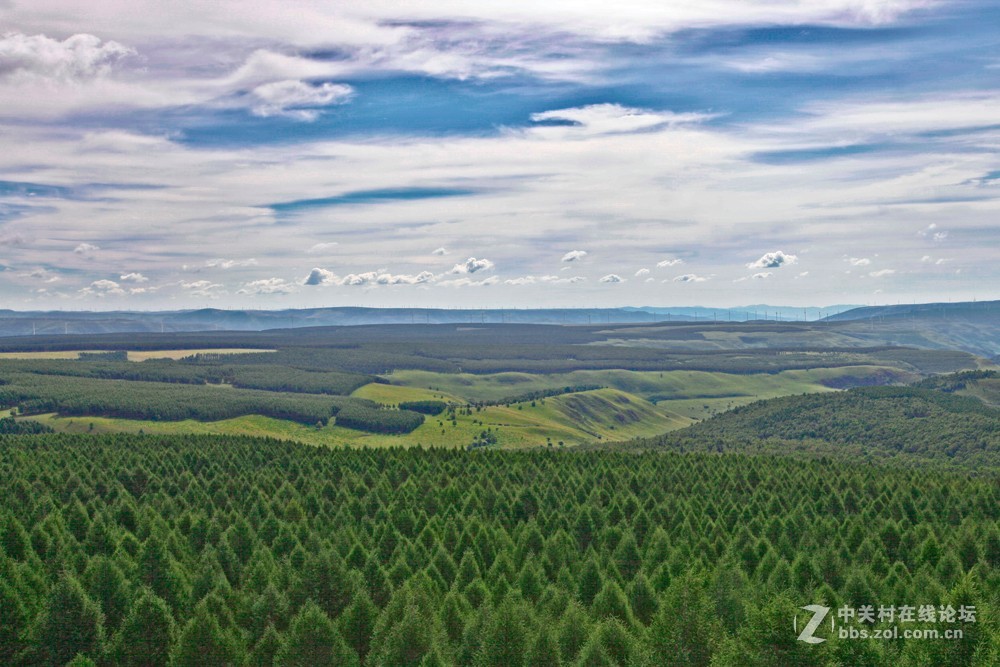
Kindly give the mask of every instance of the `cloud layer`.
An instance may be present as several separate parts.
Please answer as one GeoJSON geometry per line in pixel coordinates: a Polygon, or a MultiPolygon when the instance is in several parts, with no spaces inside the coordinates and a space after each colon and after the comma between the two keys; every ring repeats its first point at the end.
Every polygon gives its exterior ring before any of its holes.
{"type": "Polygon", "coordinates": [[[551,306],[777,303],[806,304],[987,297],[1000,278],[992,249],[1000,245],[996,114],[1000,98],[992,52],[1000,9],[909,0],[777,0],[761,3],[552,2],[530,7],[515,3],[397,2],[335,3],[305,0],[292,13],[279,3],[105,1],[82,8],[61,0],[0,4],[0,177],[0,297],[15,307],[195,307],[215,299],[234,306],[343,304],[551,306]]]}

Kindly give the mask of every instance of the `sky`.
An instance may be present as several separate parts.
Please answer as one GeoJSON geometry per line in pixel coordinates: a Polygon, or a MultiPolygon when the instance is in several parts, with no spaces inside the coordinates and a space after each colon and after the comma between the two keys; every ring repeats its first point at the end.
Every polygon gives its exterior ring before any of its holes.
{"type": "Polygon", "coordinates": [[[543,3],[450,0],[335,2],[93,0],[0,0],[0,308],[82,310],[360,306],[499,307],[682,306],[873,304],[1000,298],[1000,5],[994,1],[898,0],[549,0],[543,3]]]}

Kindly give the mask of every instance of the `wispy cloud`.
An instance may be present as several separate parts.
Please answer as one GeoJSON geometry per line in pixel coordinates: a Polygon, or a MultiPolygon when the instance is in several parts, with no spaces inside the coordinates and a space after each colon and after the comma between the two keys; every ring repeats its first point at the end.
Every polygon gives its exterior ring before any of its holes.
{"type": "Polygon", "coordinates": [[[313,85],[297,80],[273,81],[256,87],[249,93],[253,99],[251,106],[253,114],[261,117],[284,116],[304,121],[315,121],[321,112],[316,108],[346,102],[354,92],[350,86],[327,83],[313,85]]]}
{"type": "Polygon", "coordinates": [[[141,307],[187,307],[223,293],[234,307],[263,297],[287,305],[321,305],[331,292],[303,287],[373,288],[343,292],[403,305],[523,301],[561,305],[756,299],[843,302],[868,296],[876,271],[897,271],[878,285],[897,300],[978,293],[1000,279],[995,261],[1000,192],[995,186],[998,92],[986,52],[996,38],[983,8],[905,0],[826,0],[818,2],[617,3],[614,7],[562,2],[529,8],[508,3],[301,3],[294,12],[269,1],[235,11],[227,2],[202,5],[111,0],[80,7],[22,2],[0,7],[6,33],[0,39],[0,241],[4,249],[0,297],[18,307],[62,303],[33,272],[44,266],[63,294],[99,306],[115,294],[91,285],[110,279],[141,307]],[[783,280],[791,264],[810,268],[810,281],[783,280]],[[630,278],[614,290],[600,280],[610,275],[630,278]]]}
{"type": "Polygon", "coordinates": [[[313,254],[322,254],[328,251],[333,249],[339,245],[337,242],[324,242],[320,243],[316,243],[309,247],[306,253],[313,254]]]}
{"type": "Polygon", "coordinates": [[[232,259],[216,258],[205,262],[205,266],[209,268],[213,268],[230,269],[236,267],[246,267],[255,266],[259,263],[256,258],[238,259],[232,259]]]}
{"type": "Polygon", "coordinates": [[[544,123],[548,121],[557,121],[555,125],[548,126],[549,133],[567,136],[589,136],[641,132],[683,124],[700,122],[709,119],[710,115],[694,113],[653,112],[646,110],[626,107],[615,104],[598,104],[589,106],[548,111],[533,114],[530,119],[537,123],[544,123]]]}
{"type": "Polygon", "coordinates": [[[690,273],[686,274],[679,275],[673,278],[672,282],[687,283],[698,283],[707,281],[709,279],[706,277],[697,275],[697,274],[690,273]]]}
{"type": "Polygon", "coordinates": [[[564,254],[561,260],[563,262],[573,262],[580,261],[588,255],[587,251],[579,250],[573,250],[564,254]]]}

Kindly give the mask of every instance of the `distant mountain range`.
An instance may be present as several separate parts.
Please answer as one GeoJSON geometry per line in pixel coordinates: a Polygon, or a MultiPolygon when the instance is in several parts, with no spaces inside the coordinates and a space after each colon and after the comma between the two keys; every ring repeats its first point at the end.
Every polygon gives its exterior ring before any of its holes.
{"type": "Polygon", "coordinates": [[[1000,318],[1000,301],[988,301],[925,303],[857,307],[825,317],[825,321],[846,321],[878,318],[885,319],[917,318],[940,319],[991,318],[1000,318]]]}
{"type": "Polygon", "coordinates": [[[143,311],[53,311],[31,312],[0,310],[0,336],[145,332],[149,331],[182,332],[224,330],[251,331],[281,328],[386,324],[512,323],[523,324],[611,324],[689,321],[693,322],[763,320],[796,321],[814,321],[826,314],[848,310],[855,306],[835,306],[824,308],[800,308],[764,305],[760,304],[730,309],[695,307],[649,307],[557,309],[452,309],[343,307],[276,310],[231,310],[210,308],[194,310],[153,312],[143,311]]]}
{"type": "Polygon", "coordinates": [[[803,308],[761,304],[729,309],[696,307],[643,307],[559,309],[476,309],[366,308],[344,307],[274,310],[241,310],[207,309],[159,312],[119,311],[94,312],[74,311],[27,312],[0,310],[0,337],[42,335],[162,332],[255,331],[309,327],[404,324],[524,324],[601,325],[680,323],[720,323],[754,321],[816,323],[817,330],[849,336],[855,344],[908,346],[929,349],[958,349],[994,359],[1000,358],[1000,301],[867,306],[845,305],[803,308]]]}
{"type": "Polygon", "coordinates": [[[959,349],[1000,361],[1000,300],[977,302],[935,303],[861,307],[827,317],[824,321],[838,325],[839,329],[858,338],[874,342],[932,349],[959,349]]]}

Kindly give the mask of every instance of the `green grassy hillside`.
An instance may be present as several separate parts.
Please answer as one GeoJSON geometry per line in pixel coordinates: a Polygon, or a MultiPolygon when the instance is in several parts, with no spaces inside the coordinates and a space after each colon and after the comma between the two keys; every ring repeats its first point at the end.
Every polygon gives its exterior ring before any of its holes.
{"type": "MultiPolygon", "coordinates": [[[[483,375],[434,373],[425,371],[399,371],[387,376],[393,387],[431,391],[419,397],[449,396],[461,401],[498,401],[536,391],[583,385],[596,385],[615,389],[641,397],[673,413],[692,419],[703,419],[722,411],[761,399],[793,394],[830,391],[835,388],[890,382],[905,383],[917,378],[916,374],[879,366],[847,366],[849,367],[785,371],[780,373],[744,375],[691,371],[645,372],[622,370],[584,371],[555,374],[504,373],[483,375]]],[[[367,385],[353,395],[380,401],[379,396],[390,396],[396,390],[387,385],[367,385]]]]}
{"type": "MultiPolygon", "coordinates": [[[[654,435],[689,425],[691,420],[664,410],[637,396],[610,389],[563,396],[509,406],[490,406],[479,409],[462,408],[434,417],[427,417],[424,423],[409,434],[393,435],[367,433],[338,426],[334,421],[322,428],[256,415],[213,421],[184,420],[171,422],[95,417],[66,417],[50,414],[29,417],[59,432],[78,433],[113,433],[258,435],[318,445],[464,447],[472,443],[485,431],[496,433],[497,447],[514,448],[554,445],[572,446],[596,440],[621,440],[654,435]]],[[[364,393],[395,401],[421,396],[442,398],[442,394],[373,384],[376,389],[364,393]]]]}
{"type": "Polygon", "coordinates": [[[840,454],[867,459],[895,457],[936,460],[980,469],[1000,465],[1000,411],[975,398],[926,388],[906,387],[871,387],[834,393],[791,396],[756,402],[679,431],[634,445],[684,449],[803,450],[840,454]]]}

